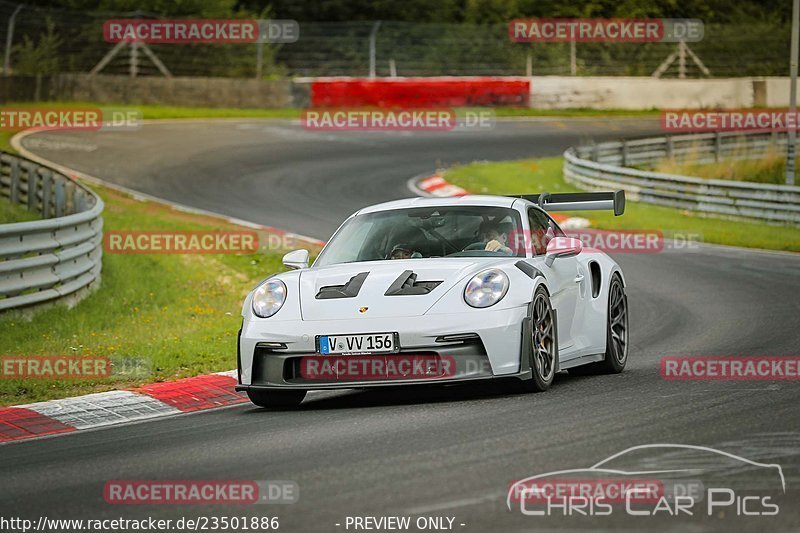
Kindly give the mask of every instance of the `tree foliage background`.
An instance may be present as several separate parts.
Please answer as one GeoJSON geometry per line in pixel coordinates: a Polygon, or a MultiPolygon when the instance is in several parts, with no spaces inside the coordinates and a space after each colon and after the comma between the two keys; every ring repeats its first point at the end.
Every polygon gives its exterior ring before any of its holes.
{"type": "MultiPolygon", "coordinates": [[[[562,43],[523,44],[510,42],[507,36],[508,20],[527,17],[658,18],[696,18],[705,21],[705,40],[689,45],[716,77],[788,74],[791,3],[787,0],[135,0],[26,0],[15,27],[13,55],[17,73],[88,72],[112,47],[102,39],[102,23],[109,18],[263,18],[294,19],[300,23],[300,39],[297,43],[265,46],[264,76],[301,75],[365,75],[368,68],[368,40],[375,21],[382,21],[377,38],[378,75],[388,75],[390,59],[400,75],[524,75],[529,55],[535,74],[569,74],[569,46],[562,43]]],[[[253,77],[256,54],[254,44],[207,44],[203,45],[150,45],[174,75],[253,77]]],[[[674,43],[578,43],[577,50],[578,75],[649,75],[674,49],[674,43]]],[[[10,0],[0,0],[0,47],[5,42],[6,22],[17,5],[10,0]]],[[[130,56],[123,53],[105,72],[126,74],[130,66],[130,56]]],[[[140,74],[159,74],[146,58],[141,58],[140,74]]],[[[700,76],[699,69],[690,70],[691,76],[700,76]]]]}

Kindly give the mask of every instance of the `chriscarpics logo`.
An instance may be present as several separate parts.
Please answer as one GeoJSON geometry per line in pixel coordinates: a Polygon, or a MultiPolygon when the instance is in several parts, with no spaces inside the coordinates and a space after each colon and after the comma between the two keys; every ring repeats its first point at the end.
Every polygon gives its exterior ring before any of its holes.
{"type": "Polygon", "coordinates": [[[546,472],[512,482],[508,487],[507,505],[510,510],[529,517],[601,517],[618,516],[697,520],[721,520],[726,518],[775,516],[780,513],[782,499],[787,491],[782,467],[778,464],[761,462],[721,450],[702,446],[674,444],[646,444],[632,447],[611,456],[589,467],[546,472]]]}

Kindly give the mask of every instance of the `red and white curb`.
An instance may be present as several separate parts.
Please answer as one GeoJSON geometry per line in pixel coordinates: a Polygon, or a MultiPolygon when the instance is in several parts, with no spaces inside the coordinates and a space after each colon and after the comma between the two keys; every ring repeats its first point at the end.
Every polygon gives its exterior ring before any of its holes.
{"type": "Polygon", "coordinates": [[[244,394],[233,391],[237,382],[235,370],[172,381],[155,383],[128,390],[119,390],[5,408],[0,408],[0,443],[73,432],[172,415],[194,412],[243,403],[249,401],[244,394]]]}
{"type": "Polygon", "coordinates": [[[442,176],[434,174],[416,181],[416,187],[431,196],[438,197],[448,197],[469,195],[468,191],[458,186],[451,184],[445,180],[442,176]]]}
{"type": "MultiPolygon", "coordinates": [[[[469,195],[468,191],[456,185],[449,183],[441,174],[434,174],[429,176],[412,178],[409,182],[409,188],[415,193],[421,196],[438,197],[455,197],[469,195]]],[[[551,217],[564,229],[580,229],[590,227],[590,220],[579,217],[570,217],[556,213],[550,213],[551,217]]]]}

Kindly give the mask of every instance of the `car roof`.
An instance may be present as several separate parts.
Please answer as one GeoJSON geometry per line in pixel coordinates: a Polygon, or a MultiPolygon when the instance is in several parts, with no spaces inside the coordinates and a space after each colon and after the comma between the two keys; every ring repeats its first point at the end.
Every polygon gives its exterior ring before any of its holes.
{"type": "Polygon", "coordinates": [[[466,195],[455,197],[418,197],[386,202],[363,208],[355,214],[359,215],[369,213],[399,209],[419,207],[458,206],[478,206],[511,208],[514,202],[520,199],[510,197],[486,195],[466,195]]]}

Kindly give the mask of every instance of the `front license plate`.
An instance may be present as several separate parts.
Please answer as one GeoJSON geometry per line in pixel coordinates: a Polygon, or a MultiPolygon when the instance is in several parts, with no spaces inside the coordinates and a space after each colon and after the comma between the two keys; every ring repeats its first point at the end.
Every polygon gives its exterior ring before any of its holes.
{"type": "Polygon", "coordinates": [[[319,337],[319,352],[322,354],[358,354],[387,353],[395,351],[396,346],[394,333],[377,333],[375,334],[349,335],[327,335],[319,337]]]}

